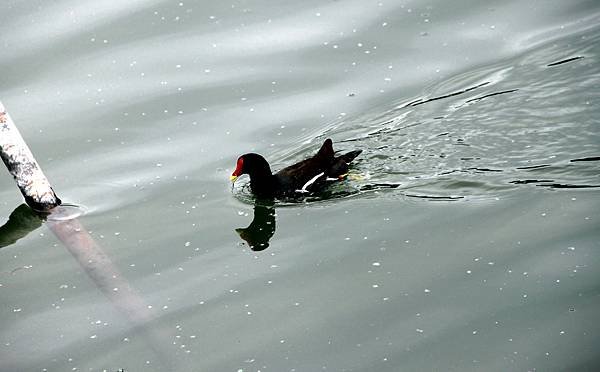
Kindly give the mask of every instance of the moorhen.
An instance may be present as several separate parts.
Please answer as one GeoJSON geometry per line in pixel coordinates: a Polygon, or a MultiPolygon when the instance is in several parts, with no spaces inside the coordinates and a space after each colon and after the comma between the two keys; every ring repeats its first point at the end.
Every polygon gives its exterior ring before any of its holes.
{"type": "Polygon", "coordinates": [[[319,151],[314,156],[287,167],[273,174],[267,161],[261,155],[253,153],[244,154],[238,158],[236,168],[230,178],[233,183],[240,175],[248,174],[250,178],[250,187],[253,194],[259,198],[289,197],[300,196],[306,193],[317,191],[325,186],[328,182],[342,180],[348,171],[348,164],[361,153],[361,150],[355,150],[339,156],[335,156],[331,139],[326,139],[319,151]]]}

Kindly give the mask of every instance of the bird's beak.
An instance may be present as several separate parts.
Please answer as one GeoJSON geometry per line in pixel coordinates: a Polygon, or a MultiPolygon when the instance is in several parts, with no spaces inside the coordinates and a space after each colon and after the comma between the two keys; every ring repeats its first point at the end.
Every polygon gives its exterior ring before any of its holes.
{"type": "Polygon", "coordinates": [[[238,176],[232,175],[230,177],[230,181],[233,183],[237,180],[238,176]]]}

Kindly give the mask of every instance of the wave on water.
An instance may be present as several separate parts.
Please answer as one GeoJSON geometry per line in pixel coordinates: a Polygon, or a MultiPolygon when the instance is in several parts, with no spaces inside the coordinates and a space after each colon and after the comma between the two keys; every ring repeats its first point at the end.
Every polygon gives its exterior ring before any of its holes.
{"type": "MultiPolygon", "coordinates": [[[[352,196],[382,195],[446,201],[496,198],[524,187],[536,187],[555,190],[600,188],[600,133],[597,129],[599,124],[592,102],[600,99],[600,94],[595,87],[600,86],[600,70],[597,58],[600,34],[592,30],[543,45],[508,60],[462,73],[426,89],[422,96],[404,99],[386,107],[376,107],[360,116],[342,119],[331,123],[311,140],[316,144],[329,137],[333,138],[335,150],[346,151],[357,148],[364,151],[354,162],[355,177],[340,186],[333,187],[322,195],[309,197],[309,201],[352,196]]],[[[296,161],[310,155],[313,150],[304,147],[285,155],[285,162],[296,161]]]]}

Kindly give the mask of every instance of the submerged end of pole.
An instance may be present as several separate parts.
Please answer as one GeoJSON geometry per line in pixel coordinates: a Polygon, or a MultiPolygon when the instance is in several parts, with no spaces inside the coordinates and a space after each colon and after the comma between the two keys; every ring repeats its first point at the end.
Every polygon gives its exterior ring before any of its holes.
{"type": "Polygon", "coordinates": [[[26,202],[32,209],[42,212],[47,212],[61,204],[61,200],[57,196],[11,118],[5,109],[4,105],[0,101],[0,156],[9,171],[14,178],[26,202]]]}
{"type": "Polygon", "coordinates": [[[50,212],[54,208],[62,204],[61,200],[54,192],[52,188],[50,188],[50,194],[47,190],[40,198],[40,195],[34,192],[33,195],[27,195],[22,191],[25,201],[33,210],[40,212],[50,212]]]}

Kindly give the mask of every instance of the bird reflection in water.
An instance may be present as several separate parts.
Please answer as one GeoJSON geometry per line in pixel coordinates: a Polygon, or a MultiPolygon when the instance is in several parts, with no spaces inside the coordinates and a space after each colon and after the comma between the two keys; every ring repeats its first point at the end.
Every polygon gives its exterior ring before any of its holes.
{"type": "Polygon", "coordinates": [[[246,241],[250,248],[254,251],[261,251],[269,247],[269,241],[274,234],[276,229],[276,215],[273,201],[256,201],[254,208],[254,216],[252,222],[245,228],[237,228],[235,230],[244,241],[246,241]]]}

